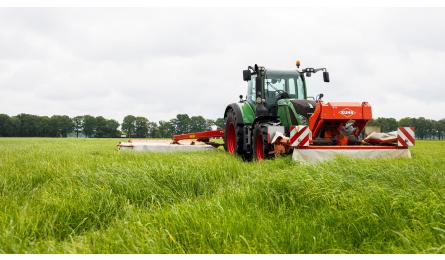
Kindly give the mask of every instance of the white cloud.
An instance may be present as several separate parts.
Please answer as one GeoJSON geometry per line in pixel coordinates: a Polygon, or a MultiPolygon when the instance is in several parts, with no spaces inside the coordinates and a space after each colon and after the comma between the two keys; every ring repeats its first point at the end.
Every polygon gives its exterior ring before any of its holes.
{"type": "Polygon", "coordinates": [[[328,85],[323,83],[319,74],[309,80],[310,94],[325,93],[325,100],[338,101],[369,101],[373,107],[374,115],[387,117],[420,116],[439,119],[444,117],[445,97],[442,86],[444,79],[441,69],[445,66],[445,17],[441,8],[343,9],[282,9],[278,8],[258,9],[212,9],[96,8],[4,9],[0,13],[0,112],[13,115],[23,112],[43,115],[66,114],[73,116],[83,114],[102,115],[120,120],[127,114],[144,115],[153,120],[170,119],[178,113],[198,114],[210,118],[221,117],[226,105],[238,100],[238,95],[247,92],[240,71],[254,62],[272,68],[293,69],[295,58],[301,58],[304,66],[326,66],[330,72],[332,82],[328,85]]]}

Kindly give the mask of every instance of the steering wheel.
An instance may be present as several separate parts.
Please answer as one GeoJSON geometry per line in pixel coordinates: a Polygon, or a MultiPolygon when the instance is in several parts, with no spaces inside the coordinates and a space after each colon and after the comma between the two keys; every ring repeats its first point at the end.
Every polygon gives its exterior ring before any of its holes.
{"type": "Polygon", "coordinates": [[[277,89],[276,95],[277,99],[289,98],[289,94],[285,91],[283,90],[277,89]]]}

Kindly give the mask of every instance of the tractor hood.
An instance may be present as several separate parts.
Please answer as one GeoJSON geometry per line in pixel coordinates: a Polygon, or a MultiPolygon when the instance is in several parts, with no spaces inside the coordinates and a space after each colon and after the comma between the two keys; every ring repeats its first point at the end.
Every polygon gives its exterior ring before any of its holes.
{"type": "Polygon", "coordinates": [[[298,125],[307,125],[310,117],[314,113],[316,106],[316,101],[307,100],[299,99],[281,99],[277,101],[278,105],[278,115],[281,121],[285,126],[298,125]]]}
{"type": "Polygon", "coordinates": [[[310,116],[314,113],[316,105],[316,101],[307,100],[303,100],[291,99],[289,101],[293,106],[297,114],[304,116],[307,120],[308,120],[310,116]]]}

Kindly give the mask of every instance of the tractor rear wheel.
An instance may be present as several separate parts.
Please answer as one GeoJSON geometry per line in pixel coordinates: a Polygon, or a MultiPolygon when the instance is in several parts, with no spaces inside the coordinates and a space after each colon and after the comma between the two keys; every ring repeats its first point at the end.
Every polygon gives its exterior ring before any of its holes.
{"type": "Polygon", "coordinates": [[[258,161],[271,158],[272,157],[269,153],[271,150],[271,146],[268,142],[267,128],[261,126],[263,125],[260,124],[255,124],[253,132],[253,137],[252,141],[253,147],[253,158],[258,161]]]}
{"type": "Polygon", "coordinates": [[[224,143],[224,149],[231,154],[238,154],[244,158],[243,143],[243,127],[239,125],[239,120],[243,120],[237,118],[235,112],[232,110],[228,110],[225,120],[224,143]]]}

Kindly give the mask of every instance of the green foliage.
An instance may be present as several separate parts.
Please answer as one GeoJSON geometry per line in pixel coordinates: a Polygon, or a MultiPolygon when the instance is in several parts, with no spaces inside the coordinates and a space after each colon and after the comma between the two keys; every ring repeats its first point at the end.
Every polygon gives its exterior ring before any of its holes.
{"type": "Polygon", "coordinates": [[[64,115],[63,116],[59,115],[53,115],[49,120],[49,122],[50,136],[57,137],[67,137],[68,133],[72,132],[74,128],[74,124],[73,122],[68,116],[64,115]]]}
{"type": "Polygon", "coordinates": [[[171,120],[172,125],[174,128],[174,133],[177,134],[185,133],[190,132],[191,128],[191,121],[190,117],[186,114],[178,114],[175,118],[171,120]]]}
{"type": "Polygon", "coordinates": [[[38,116],[27,114],[22,113],[14,117],[14,122],[16,135],[19,136],[42,136],[43,129],[45,129],[45,121],[41,121],[38,116]]]}
{"type": "Polygon", "coordinates": [[[385,118],[379,117],[379,118],[371,120],[368,124],[368,125],[373,126],[380,126],[382,132],[387,132],[396,131],[398,127],[398,123],[396,119],[392,118],[385,118]]]}
{"type": "Polygon", "coordinates": [[[148,137],[149,130],[148,127],[149,120],[147,118],[140,116],[135,118],[135,137],[142,138],[148,137]]]}
{"type": "Polygon", "coordinates": [[[192,116],[190,119],[190,132],[199,132],[203,131],[208,130],[207,122],[205,118],[201,116],[192,116]]]}
{"type": "Polygon", "coordinates": [[[215,122],[215,124],[218,128],[219,129],[225,129],[225,123],[224,118],[218,118],[215,122]]]}
{"type": "Polygon", "coordinates": [[[82,131],[86,137],[110,138],[116,137],[120,137],[120,131],[118,130],[119,124],[116,120],[111,119],[107,119],[101,116],[95,117],[89,115],[85,115],[81,117],[76,117],[73,119],[74,125],[78,124],[78,127],[76,131],[82,131]]]}
{"type": "Polygon", "coordinates": [[[407,117],[403,118],[398,121],[393,118],[383,118],[379,117],[368,122],[368,126],[380,126],[382,132],[388,132],[397,130],[398,127],[406,126],[407,127],[414,127],[415,129],[416,139],[434,139],[443,140],[445,133],[445,118],[438,121],[424,118],[425,117],[413,118],[407,117]]]}
{"type": "Polygon", "coordinates": [[[73,129],[76,134],[76,137],[79,137],[79,135],[82,131],[84,126],[84,120],[82,116],[77,116],[73,118],[73,125],[74,125],[73,129]]]}
{"type": "Polygon", "coordinates": [[[175,131],[175,128],[173,123],[169,121],[159,121],[158,130],[159,136],[156,137],[158,137],[171,138],[175,131]]]}
{"type": "Polygon", "coordinates": [[[159,134],[158,130],[158,126],[156,122],[148,122],[147,127],[148,125],[148,137],[153,138],[157,138],[162,137],[159,134]]]}
{"type": "Polygon", "coordinates": [[[4,114],[0,114],[0,136],[11,137],[19,136],[20,137],[65,137],[74,132],[78,138],[82,132],[87,137],[120,137],[120,131],[118,130],[119,124],[116,120],[109,120],[102,117],[95,117],[88,115],[71,118],[65,115],[41,116],[26,114],[20,114],[16,116],[10,117],[4,114]]]}
{"type": "Polygon", "coordinates": [[[116,150],[117,139],[84,139],[2,138],[0,144],[0,252],[7,253],[445,253],[445,142],[419,141],[412,151],[413,159],[352,160],[341,158],[314,166],[295,163],[288,157],[257,163],[247,163],[220,150],[205,152],[183,153],[142,153],[120,152],[116,150]]]}
{"type": "Polygon", "coordinates": [[[12,118],[5,114],[0,114],[0,137],[6,137],[13,136],[14,134],[14,127],[15,129],[14,123],[12,118]]]}
{"type": "Polygon", "coordinates": [[[96,120],[95,137],[101,138],[105,137],[106,138],[118,137],[120,132],[116,129],[119,127],[119,123],[115,120],[112,119],[108,120],[100,116],[95,118],[96,120]]]}
{"type": "Polygon", "coordinates": [[[88,115],[84,115],[83,118],[83,131],[86,137],[92,137],[96,134],[95,133],[97,126],[96,118],[92,116],[88,115]]]}
{"type": "Polygon", "coordinates": [[[135,132],[135,116],[131,115],[126,115],[128,116],[125,116],[122,123],[122,127],[121,127],[123,132],[130,138],[135,132]]]}

